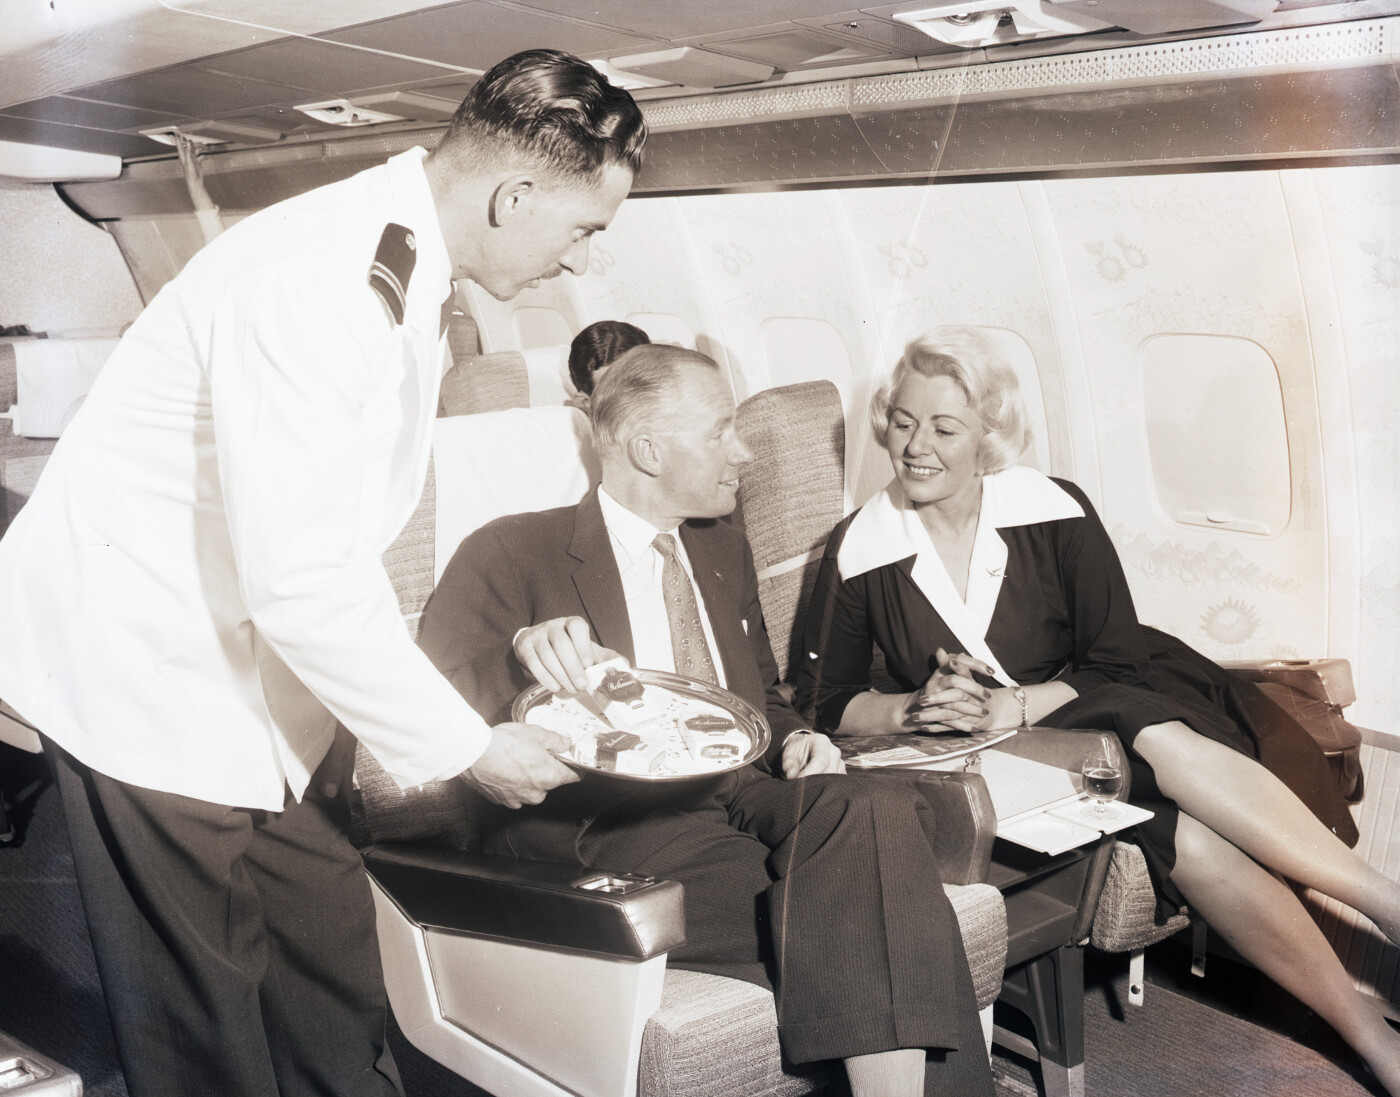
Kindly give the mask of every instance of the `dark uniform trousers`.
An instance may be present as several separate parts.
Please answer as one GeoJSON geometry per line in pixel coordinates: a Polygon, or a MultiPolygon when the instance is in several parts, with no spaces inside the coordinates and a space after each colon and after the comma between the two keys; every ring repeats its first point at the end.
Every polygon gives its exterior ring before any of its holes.
{"type": "Polygon", "coordinates": [[[385,1039],[386,1007],[371,895],[359,856],[349,843],[336,805],[309,796],[279,812],[239,809],[128,785],[92,771],[52,742],[45,742],[64,804],[77,877],[129,1093],[134,1097],[390,1097],[403,1091],[385,1039]]]}
{"type": "MultiPolygon", "coordinates": [[[[645,790],[589,818],[548,807],[523,809],[485,840],[488,851],[676,880],[684,885],[687,942],[668,956],[674,966],[736,978],[775,989],[782,1052],[794,1064],[901,1048],[927,1048],[926,1094],[991,1097],[993,1086],[961,936],[932,851],[933,811],[907,780],[881,775],[821,776],[788,781],[750,771],[684,803],[647,802],[645,790]]],[[[559,801],[584,803],[588,786],[575,785],[559,801]]]]}

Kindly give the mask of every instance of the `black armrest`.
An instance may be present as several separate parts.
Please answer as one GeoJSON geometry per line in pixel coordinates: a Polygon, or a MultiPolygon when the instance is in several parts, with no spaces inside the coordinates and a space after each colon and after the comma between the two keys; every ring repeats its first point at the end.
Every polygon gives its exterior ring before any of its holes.
{"type": "Polygon", "coordinates": [[[936,825],[933,846],[940,868],[940,879],[945,884],[962,885],[985,882],[988,878],[997,822],[989,791],[982,776],[968,771],[933,771],[887,767],[847,771],[851,776],[883,780],[904,780],[913,784],[934,810],[936,825]]]}
{"type": "Polygon", "coordinates": [[[422,842],[369,847],[363,853],[366,869],[412,921],[426,927],[640,960],[667,952],[685,941],[682,884],[640,877],[614,876],[577,866],[463,852],[422,842]]]}

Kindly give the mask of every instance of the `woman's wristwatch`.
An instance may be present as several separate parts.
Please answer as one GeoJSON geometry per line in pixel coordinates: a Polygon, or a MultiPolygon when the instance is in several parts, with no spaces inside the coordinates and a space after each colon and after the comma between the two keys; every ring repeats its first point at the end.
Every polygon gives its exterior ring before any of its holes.
{"type": "Polygon", "coordinates": [[[1021,713],[1021,721],[1019,726],[1022,730],[1029,728],[1028,711],[1028,700],[1026,692],[1021,686],[1018,685],[1013,688],[1013,695],[1019,704],[1021,713]]]}

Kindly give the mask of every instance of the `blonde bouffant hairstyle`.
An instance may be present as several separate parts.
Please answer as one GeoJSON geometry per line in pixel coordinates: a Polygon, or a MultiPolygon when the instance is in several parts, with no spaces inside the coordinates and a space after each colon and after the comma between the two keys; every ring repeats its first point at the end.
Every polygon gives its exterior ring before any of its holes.
{"type": "Polygon", "coordinates": [[[978,452],[978,474],[991,474],[1015,465],[1031,447],[1032,438],[1016,375],[982,333],[969,327],[949,325],[941,326],[909,342],[888,379],[873,394],[870,411],[873,432],[883,447],[888,439],[892,396],[909,372],[928,377],[950,377],[962,391],[970,406],[978,412],[985,434],[978,452]]]}

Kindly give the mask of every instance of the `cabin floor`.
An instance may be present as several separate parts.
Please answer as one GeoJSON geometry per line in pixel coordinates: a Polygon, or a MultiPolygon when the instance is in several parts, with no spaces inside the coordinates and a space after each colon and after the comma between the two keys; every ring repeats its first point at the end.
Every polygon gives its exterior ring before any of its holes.
{"type": "MultiPolygon", "coordinates": [[[[1351,1097],[1381,1093],[1357,1059],[1325,1024],[1267,979],[1245,966],[1212,956],[1204,980],[1191,977],[1189,947],[1170,940],[1148,951],[1148,987],[1143,1008],[1126,1006],[1127,957],[1089,954],[1086,964],[1085,1031],[1087,1097],[1351,1097]]],[[[78,897],[56,792],[49,786],[42,759],[0,744],[0,785],[16,832],[13,842],[0,848],[0,1029],[80,1074],[88,1097],[126,1097],[78,897]]],[[[485,1097],[484,1093],[408,1047],[395,1029],[391,1036],[409,1097],[485,1097]]],[[[1035,1097],[1042,1092],[1036,1065],[993,1049],[1000,1093],[1006,1097],[1035,1097]]],[[[1000,1023],[1015,1024],[1011,1012],[1000,1023]]]]}

